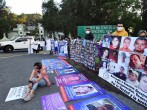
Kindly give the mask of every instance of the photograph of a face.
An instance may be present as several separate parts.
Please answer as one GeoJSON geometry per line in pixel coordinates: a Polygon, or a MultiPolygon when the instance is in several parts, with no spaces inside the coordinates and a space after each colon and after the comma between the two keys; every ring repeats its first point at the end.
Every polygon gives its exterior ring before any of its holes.
{"type": "Polygon", "coordinates": [[[108,99],[106,98],[104,99],[102,99],[91,103],[86,105],[86,106],[88,109],[89,110],[122,110],[118,108],[120,107],[117,106],[108,99]]]}
{"type": "Polygon", "coordinates": [[[81,95],[79,96],[84,95],[91,94],[97,92],[99,92],[90,84],[84,84],[86,85],[73,86],[72,88],[75,94],[78,96],[81,95]]]}
{"type": "Polygon", "coordinates": [[[117,63],[118,59],[118,51],[116,50],[111,50],[110,48],[109,53],[109,60],[113,62],[117,63]]]}
{"type": "Polygon", "coordinates": [[[129,66],[132,68],[140,70],[144,70],[143,69],[145,65],[146,56],[138,54],[131,54],[130,57],[130,61],[129,66]]]}
{"type": "Polygon", "coordinates": [[[118,36],[111,36],[111,40],[112,39],[110,43],[110,49],[114,50],[118,50],[120,46],[121,40],[122,37],[118,36]]]}
{"type": "Polygon", "coordinates": [[[135,41],[130,37],[122,37],[120,48],[119,50],[122,51],[127,52],[131,52],[132,50],[131,49],[131,45],[134,45],[130,43],[135,41]]]}

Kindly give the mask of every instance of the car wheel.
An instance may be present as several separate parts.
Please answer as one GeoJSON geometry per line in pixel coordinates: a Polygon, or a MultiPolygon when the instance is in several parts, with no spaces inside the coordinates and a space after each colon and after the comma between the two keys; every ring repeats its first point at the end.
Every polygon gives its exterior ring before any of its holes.
{"type": "Polygon", "coordinates": [[[9,52],[13,52],[13,47],[11,46],[6,46],[4,50],[4,52],[11,53],[9,52]]]}

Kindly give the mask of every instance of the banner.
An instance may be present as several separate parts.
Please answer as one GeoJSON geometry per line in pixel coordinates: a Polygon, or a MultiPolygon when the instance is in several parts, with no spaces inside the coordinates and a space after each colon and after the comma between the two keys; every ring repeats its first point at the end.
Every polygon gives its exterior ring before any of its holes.
{"type": "Polygon", "coordinates": [[[54,93],[54,94],[42,96],[41,98],[42,106],[42,110],[67,110],[67,109],[59,93],[54,93]]]}
{"type": "Polygon", "coordinates": [[[27,93],[27,86],[28,88],[27,84],[26,86],[15,87],[11,88],[5,100],[5,102],[19,99],[23,98],[23,95],[24,97],[27,93]]]}
{"type": "Polygon", "coordinates": [[[53,70],[57,69],[55,70],[60,69],[69,68],[73,67],[65,61],[60,59],[45,59],[41,61],[43,62],[41,63],[45,66],[46,66],[47,71],[53,70]]]}
{"type": "Polygon", "coordinates": [[[90,41],[75,39],[75,41],[72,41],[70,47],[70,51],[71,59],[75,60],[75,61],[83,64],[87,67],[92,70],[95,70],[95,50],[96,50],[94,42],[90,41]]]}
{"type": "Polygon", "coordinates": [[[64,56],[68,54],[67,51],[67,41],[59,41],[58,44],[58,55],[60,56],[64,56]]]}
{"type": "Polygon", "coordinates": [[[100,63],[99,76],[101,77],[125,93],[133,99],[139,103],[147,107],[147,40],[146,38],[132,37],[109,36],[104,36],[101,49],[99,50],[100,58],[100,63]]]}
{"type": "Polygon", "coordinates": [[[85,83],[83,82],[90,81],[82,74],[70,74],[68,75],[56,76],[55,79],[57,86],[62,86],[76,84],[85,83]]]}
{"type": "Polygon", "coordinates": [[[100,95],[90,99],[84,101],[69,105],[68,108],[68,110],[132,110],[126,106],[114,97],[110,95],[106,94],[108,95],[100,95]]]}
{"type": "Polygon", "coordinates": [[[78,84],[71,85],[65,86],[60,86],[60,91],[64,102],[72,101],[73,100],[77,100],[90,97],[95,96],[101,95],[106,93],[106,91],[99,86],[94,82],[84,82],[86,83],[78,84]]]}
{"type": "Polygon", "coordinates": [[[65,68],[67,69],[62,69],[54,70],[57,76],[69,74],[76,74],[80,72],[76,69],[74,68],[65,68]]]}
{"type": "Polygon", "coordinates": [[[85,32],[86,28],[90,28],[92,34],[94,35],[95,39],[100,40],[101,37],[106,34],[114,32],[116,30],[116,26],[114,25],[98,25],[94,26],[78,26],[77,32],[78,30],[78,36],[82,37],[80,38],[85,38],[85,32]]]}

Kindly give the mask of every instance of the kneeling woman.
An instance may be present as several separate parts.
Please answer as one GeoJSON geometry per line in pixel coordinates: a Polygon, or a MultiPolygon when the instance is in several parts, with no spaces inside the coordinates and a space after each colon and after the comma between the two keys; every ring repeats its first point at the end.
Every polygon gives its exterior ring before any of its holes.
{"type": "Polygon", "coordinates": [[[23,99],[26,101],[32,100],[30,99],[34,96],[35,90],[36,90],[38,86],[47,86],[45,85],[50,86],[50,82],[47,75],[46,67],[45,66],[41,66],[43,65],[39,62],[36,62],[34,65],[34,70],[33,70],[29,79],[29,83],[27,92],[29,93],[25,96],[24,97],[23,99]]]}

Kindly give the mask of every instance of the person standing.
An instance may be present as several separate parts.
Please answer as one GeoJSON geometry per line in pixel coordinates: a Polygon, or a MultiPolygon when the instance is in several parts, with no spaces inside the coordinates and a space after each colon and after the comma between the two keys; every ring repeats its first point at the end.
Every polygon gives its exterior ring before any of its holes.
{"type": "Polygon", "coordinates": [[[125,30],[124,26],[122,22],[118,22],[116,26],[116,27],[117,30],[111,34],[114,36],[128,36],[128,32],[126,31],[125,30]]]}
{"type": "Polygon", "coordinates": [[[90,28],[86,28],[86,33],[85,38],[86,40],[90,40],[93,41],[94,37],[92,33],[91,32],[90,28]]]}
{"type": "Polygon", "coordinates": [[[47,50],[47,52],[48,50],[50,55],[51,53],[51,40],[49,36],[48,37],[46,41],[47,45],[46,44],[47,50]]]}
{"type": "Polygon", "coordinates": [[[58,52],[58,42],[56,38],[54,44],[55,42],[55,54],[59,53],[58,52]]]}

